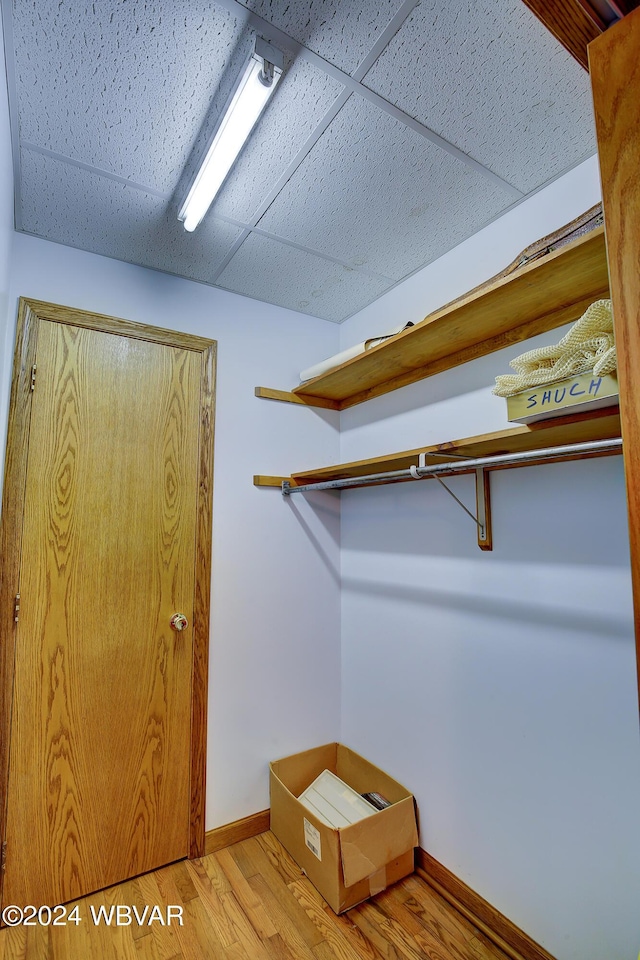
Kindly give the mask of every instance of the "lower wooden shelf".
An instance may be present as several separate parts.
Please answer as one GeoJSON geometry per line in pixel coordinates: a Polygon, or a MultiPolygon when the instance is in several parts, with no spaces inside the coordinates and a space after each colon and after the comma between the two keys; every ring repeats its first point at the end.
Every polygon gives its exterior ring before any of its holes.
{"type": "MultiPolygon", "coordinates": [[[[620,420],[618,407],[609,407],[601,410],[569,416],[462,439],[449,441],[373,458],[297,472],[288,477],[278,476],[254,475],[255,486],[280,487],[284,480],[289,481],[292,487],[331,480],[362,477],[375,473],[406,469],[417,464],[420,454],[426,453],[426,464],[444,463],[447,454],[474,458],[527,451],[576,443],[609,439],[620,437],[620,420]]],[[[612,453],[571,454],[557,459],[566,460],[608,455],[612,453]]],[[[536,460],[529,460],[526,465],[535,465],[536,460]]],[[[506,469],[506,467],[493,467],[489,469],[506,469]]]]}

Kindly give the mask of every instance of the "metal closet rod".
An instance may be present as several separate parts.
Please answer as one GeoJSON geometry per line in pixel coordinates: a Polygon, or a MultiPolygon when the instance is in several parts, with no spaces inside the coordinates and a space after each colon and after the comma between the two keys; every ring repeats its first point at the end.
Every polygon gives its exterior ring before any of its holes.
{"type": "MultiPolygon", "coordinates": [[[[421,479],[442,474],[454,474],[478,469],[521,464],[530,461],[555,460],[574,455],[613,452],[622,450],[622,438],[614,438],[600,441],[589,441],[567,445],[478,458],[460,459],[445,463],[419,467],[413,466],[406,469],[355,477],[324,481],[297,486],[291,486],[289,480],[282,483],[282,492],[284,496],[311,491],[341,489],[363,485],[381,484],[397,480],[421,479]]],[[[426,451],[425,456],[442,455],[435,451],[426,451]]]]}

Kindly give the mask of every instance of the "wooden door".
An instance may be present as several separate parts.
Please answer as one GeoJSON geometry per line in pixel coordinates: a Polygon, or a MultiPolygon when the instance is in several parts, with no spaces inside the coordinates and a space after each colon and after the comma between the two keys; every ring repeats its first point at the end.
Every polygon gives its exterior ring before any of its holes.
{"type": "MultiPolygon", "coordinates": [[[[202,621],[194,644],[194,621],[206,614],[200,593],[208,597],[208,584],[202,581],[202,463],[211,457],[201,446],[210,442],[209,416],[203,431],[203,407],[211,404],[206,369],[213,343],[175,334],[175,343],[166,343],[167,332],[107,320],[99,330],[98,323],[68,311],[61,322],[44,309],[30,324],[35,368],[29,374],[28,446],[25,459],[19,574],[6,806],[6,855],[2,904],[59,904],[193,853],[192,797],[202,801],[202,748],[192,763],[195,670],[202,660],[202,621]],[[170,623],[174,614],[184,614],[189,626],[177,631],[170,623]]],[[[196,847],[203,844],[200,810],[196,847]]],[[[9,444],[24,444],[26,437],[12,437],[9,444]]]]}

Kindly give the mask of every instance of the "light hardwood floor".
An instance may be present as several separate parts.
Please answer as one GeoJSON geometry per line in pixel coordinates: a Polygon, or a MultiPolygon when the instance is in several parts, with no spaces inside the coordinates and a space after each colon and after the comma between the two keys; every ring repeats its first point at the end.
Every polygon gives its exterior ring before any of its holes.
{"type": "Polygon", "coordinates": [[[416,875],[408,878],[374,898],[337,918],[270,831],[195,861],[182,861],[78,901],[79,925],[17,927],[0,930],[0,960],[217,960],[506,960],[510,959],[416,875]],[[136,906],[140,915],[146,905],[160,905],[166,920],[166,904],[183,907],[183,923],[114,926],[94,925],[91,912],[117,905],[136,906]]]}

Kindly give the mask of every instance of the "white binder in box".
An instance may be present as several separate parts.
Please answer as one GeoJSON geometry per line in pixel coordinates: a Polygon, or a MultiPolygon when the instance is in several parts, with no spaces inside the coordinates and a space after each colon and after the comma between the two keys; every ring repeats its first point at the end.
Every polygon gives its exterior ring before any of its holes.
{"type": "Polygon", "coordinates": [[[357,822],[380,811],[326,768],[306,789],[299,797],[299,801],[322,822],[333,828],[340,828],[357,822]]]}

